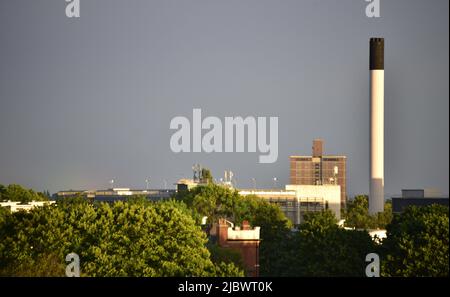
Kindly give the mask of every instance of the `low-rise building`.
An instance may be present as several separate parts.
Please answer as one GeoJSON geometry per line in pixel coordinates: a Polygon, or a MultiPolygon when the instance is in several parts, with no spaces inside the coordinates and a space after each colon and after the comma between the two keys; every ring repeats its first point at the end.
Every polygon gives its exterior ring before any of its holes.
{"type": "Polygon", "coordinates": [[[3,207],[10,209],[11,212],[24,211],[28,211],[36,207],[42,207],[45,205],[50,205],[56,202],[54,201],[34,201],[26,203],[23,203],[15,201],[3,201],[5,202],[0,202],[0,206],[3,207]]]}
{"type": "Polygon", "coordinates": [[[445,197],[441,196],[440,192],[436,190],[432,189],[403,189],[401,197],[392,197],[392,209],[393,213],[399,213],[403,212],[406,207],[411,206],[426,206],[434,204],[449,206],[449,197],[445,197]]]}
{"type": "Polygon", "coordinates": [[[241,254],[246,276],[259,277],[259,256],[260,234],[260,227],[255,227],[251,228],[248,221],[244,221],[241,227],[234,226],[234,224],[224,219],[219,219],[216,229],[217,242],[219,246],[236,250],[241,254]]]}
{"type": "Polygon", "coordinates": [[[92,201],[107,202],[124,201],[128,200],[132,196],[142,196],[148,199],[155,201],[169,198],[177,191],[172,189],[169,190],[165,189],[150,189],[146,190],[125,188],[111,188],[113,189],[99,190],[78,190],[60,191],[54,194],[54,198],[57,202],[60,198],[61,199],[80,196],[88,199],[92,201]]]}

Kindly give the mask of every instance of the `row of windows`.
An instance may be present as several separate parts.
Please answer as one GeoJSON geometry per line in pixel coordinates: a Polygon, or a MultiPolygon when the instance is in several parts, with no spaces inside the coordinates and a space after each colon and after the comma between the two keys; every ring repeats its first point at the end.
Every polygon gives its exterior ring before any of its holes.
{"type": "Polygon", "coordinates": [[[336,166],[341,169],[345,169],[345,166],[342,164],[330,163],[326,164],[322,163],[321,165],[323,166],[320,166],[320,164],[314,164],[308,163],[304,164],[298,163],[296,164],[291,164],[290,168],[293,169],[297,168],[298,169],[303,169],[314,168],[319,167],[332,169],[336,166]]]}

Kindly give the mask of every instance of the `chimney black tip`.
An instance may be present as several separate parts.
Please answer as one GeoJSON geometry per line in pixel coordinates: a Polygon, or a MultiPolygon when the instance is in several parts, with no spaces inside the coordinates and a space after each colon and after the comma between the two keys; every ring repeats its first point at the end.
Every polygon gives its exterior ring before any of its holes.
{"type": "Polygon", "coordinates": [[[370,70],[384,70],[384,38],[381,38],[377,37],[375,38],[370,38],[370,66],[370,70]]]}

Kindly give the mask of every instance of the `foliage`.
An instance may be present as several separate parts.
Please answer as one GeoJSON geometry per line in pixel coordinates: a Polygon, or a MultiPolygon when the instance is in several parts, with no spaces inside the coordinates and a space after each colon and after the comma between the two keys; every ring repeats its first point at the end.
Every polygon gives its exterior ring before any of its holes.
{"type": "Polygon", "coordinates": [[[306,234],[309,232],[317,232],[322,233],[326,231],[331,228],[336,228],[337,220],[334,214],[331,210],[328,209],[321,212],[313,212],[305,213],[303,222],[300,226],[301,230],[306,234]]]}
{"type": "Polygon", "coordinates": [[[244,220],[248,220],[252,226],[261,226],[260,265],[260,272],[261,276],[276,275],[285,268],[283,264],[284,259],[280,252],[286,250],[284,247],[287,243],[285,239],[290,232],[291,224],[279,207],[269,203],[258,197],[251,195],[243,197],[239,195],[237,191],[220,185],[213,184],[209,184],[205,186],[198,186],[188,191],[181,192],[176,195],[176,199],[185,202],[187,206],[193,209],[200,216],[207,216],[210,224],[216,222],[221,217],[230,218],[237,226],[244,220]]]}
{"type": "Polygon", "coordinates": [[[305,214],[305,220],[300,226],[299,231],[291,235],[288,258],[289,265],[286,265],[285,270],[281,272],[280,276],[364,276],[365,266],[366,268],[365,257],[369,252],[373,252],[375,247],[369,235],[364,231],[347,230],[337,227],[335,215],[329,210],[321,212],[305,214]]]}
{"type": "Polygon", "coordinates": [[[232,263],[230,263],[221,262],[215,266],[214,275],[218,277],[244,277],[244,271],[232,263]]]}
{"type": "Polygon", "coordinates": [[[211,171],[207,168],[202,168],[201,173],[201,181],[204,183],[208,183],[206,184],[213,183],[213,177],[211,171]]]}
{"type": "Polygon", "coordinates": [[[260,276],[279,276],[286,267],[286,254],[289,250],[289,236],[291,232],[292,224],[278,206],[271,204],[256,196],[250,195],[245,197],[241,197],[240,206],[236,209],[240,211],[237,214],[238,222],[244,220],[248,220],[252,226],[261,226],[260,236],[261,238],[260,251],[260,276]]]}
{"type": "Polygon", "coordinates": [[[368,195],[356,195],[354,199],[348,202],[344,217],[345,217],[345,226],[349,227],[353,227],[359,229],[370,229],[385,228],[387,224],[391,223],[392,217],[392,205],[390,200],[385,202],[384,211],[373,216],[369,215],[368,206],[368,195]]]}
{"type": "Polygon", "coordinates": [[[239,200],[240,198],[238,192],[216,184],[209,184],[204,186],[198,186],[188,191],[177,192],[175,199],[185,202],[187,206],[195,210],[199,215],[208,217],[208,222],[212,224],[216,222],[221,217],[225,217],[232,218],[233,221],[236,221],[236,216],[233,214],[237,213],[237,207],[239,207],[239,200]]]}
{"type": "Polygon", "coordinates": [[[413,206],[406,208],[402,214],[394,216],[392,223],[387,226],[387,238],[383,241],[382,250],[382,266],[381,273],[385,276],[402,276],[406,277],[415,276],[444,276],[448,277],[449,273],[449,212],[448,207],[436,205],[422,207],[417,207],[413,206]]]}
{"type": "Polygon", "coordinates": [[[242,257],[240,253],[236,250],[221,247],[215,243],[209,243],[208,242],[207,247],[211,255],[211,259],[214,264],[219,264],[222,262],[226,264],[232,263],[233,264],[241,269],[244,269],[244,266],[242,257]]]}
{"type": "MultiPolygon", "coordinates": [[[[65,255],[73,251],[80,256],[82,276],[244,276],[242,258],[238,252],[209,244],[199,225],[202,216],[207,216],[210,223],[216,222],[219,217],[226,217],[238,225],[247,219],[252,226],[261,226],[260,276],[363,276],[366,265],[365,256],[372,252],[380,253],[382,276],[448,276],[449,217],[448,208],[443,206],[411,207],[392,219],[391,203],[387,202],[383,213],[373,216],[368,215],[368,201],[366,196],[358,196],[348,204],[345,216],[347,226],[364,229],[387,226],[387,238],[379,245],[375,245],[366,231],[346,230],[338,227],[333,213],[329,209],[322,212],[304,214],[304,222],[294,232],[290,222],[279,208],[253,195],[241,197],[236,190],[211,183],[190,190],[177,193],[174,200],[153,203],[142,197],[131,197],[128,201],[111,204],[90,202],[83,196],[59,200],[57,204],[32,209],[28,212],[10,213],[8,209],[0,207],[0,276],[63,276],[65,271],[65,255]]],[[[16,185],[0,186],[0,198],[24,202],[38,199],[39,194],[16,185]]]]}
{"type": "Polygon", "coordinates": [[[48,275],[38,268],[34,273],[32,268],[43,262],[46,257],[51,257],[52,270],[55,275],[60,275],[60,264],[65,266],[64,256],[71,252],[77,253],[80,257],[82,276],[196,276],[241,275],[242,271],[230,263],[214,265],[210,258],[210,254],[205,246],[206,236],[188,213],[187,208],[178,202],[173,201],[156,203],[128,202],[117,202],[111,205],[103,203],[93,205],[82,199],[73,199],[59,204],[33,209],[29,212],[18,212],[4,216],[0,224],[0,275],[48,275]],[[18,267],[17,271],[10,268],[18,267]]]}
{"type": "Polygon", "coordinates": [[[60,258],[54,254],[50,253],[51,254],[42,254],[38,255],[35,259],[31,259],[27,261],[16,262],[15,265],[6,266],[1,272],[0,270],[0,276],[25,277],[59,277],[65,275],[65,265],[62,263],[60,258]]]}
{"type": "Polygon", "coordinates": [[[9,209],[0,206],[0,225],[4,223],[7,218],[10,214],[10,213],[9,209]]]}
{"type": "Polygon", "coordinates": [[[45,193],[35,192],[30,189],[26,189],[19,185],[11,184],[7,186],[0,185],[0,201],[18,201],[24,204],[33,201],[45,201],[49,199],[45,193]]]}

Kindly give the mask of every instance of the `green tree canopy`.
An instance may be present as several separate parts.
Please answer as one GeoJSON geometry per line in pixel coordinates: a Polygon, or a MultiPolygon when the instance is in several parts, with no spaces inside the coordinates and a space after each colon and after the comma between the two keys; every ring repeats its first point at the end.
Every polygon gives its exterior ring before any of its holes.
{"type": "Polygon", "coordinates": [[[381,273],[385,276],[444,276],[448,277],[449,273],[449,211],[448,207],[436,205],[422,207],[417,207],[413,206],[406,208],[402,214],[395,215],[392,223],[387,226],[387,238],[383,241],[382,250],[382,266],[381,273]]]}
{"type": "Polygon", "coordinates": [[[64,256],[71,252],[77,253],[80,257],[82,275],[87,276],[196,276],[235,275],[240,276],[244,273],[231,263],[219,263],[215,266],[210,258],[210,254],[205,245],[207,240],[205,234],[195,222],[181,203],[172,201],[155,203],[129,202],[117,202],[111,205],[104,203],[93,205],[83,200],[73,200],[68,202],[34,209],[29,212],[19,212],[4,216],[0,223],[0,275],[46,275],[47,271],[53,271],[56,275],[60,275],[61,267],[65,267],[64,256]],[[47,259],[51,259],[55,264],[52,270],[46,267],[43,271],[33,271],[31,267],[37,267],[47,259]]]}
{"type": "Polygon", "coordinates": [[[18,201],[22,203],[27,203],[33,201],[45,201],[49,199],[44,193],[36,192],[30,189],[26,189],[19,185],[11,184],[7,186],[0,185],[0,201],[18,201]]]}
{"type": "Polygon", "coordinates": [[[204,186],[198,186],[188,191],[184,191],[177,194],[177,199],[183,201],[198,214],[198,217],[207,216],[210,223],[215,223],[221,217],[228,218],[238,225],[244,220],[248,220],[252,226],[261,226],[261,231],[260,236],[262,240],[260,247],[260,273],[262,276],[273,275],[277,275],[280,270],[284,269],[283,263],[284,259],[282,253],[287,249],[283,247],[287,244],[286,238],[290,232],[291,224],[279,207],[253,195],[243,197],[239,195],[237,191],[220,185],[213,184],[209,184],[204,186]]]}
{"type": "Polygon", "coordinates": [[[207,168],[202,168],[201,173],[201,181],[204,183],[213,183],[213,177],[211,171],[207,168]]]}
{"type": "Polygon", "coordinates": [[[176,199],[182,201],[197,212],[201,216],[208,216],[208,223],[215,223],[221,217],[227,217],[236,220],[236,208],[239,207],[239,200],[240,198],[238,192],[216,184],[210,184],[203,186],[198,186],[188,191],[177,192],[176,199]]]}
{"type": "Polygon", "coordinates": [[[392,205],[390,200],[386,201],[384,208],[384,212],[378,214],[373,216],[369,215],[368,206],[368,195],[358,195],[353,198],[355,199],[349,201],[346,208],[344,218],[345,216],[345,226],[349,227],[353,227],[359,229],[368,229],[385,228],[387,224],[389,224],[392,219],[392,205]]]}
{"type": "Polygon", "coordinates": [[[365,256],[369,253],[375,251],[375,246],[367,232],[351,230],[346,230],[338,227],[333,213],[329,209],[322,212],[309,213],[305,216],[305,220],[300,226],[299,231],[292,236],[291,243],[290,263],[283,275],[289,276],[365,276],[365,256]]]}

